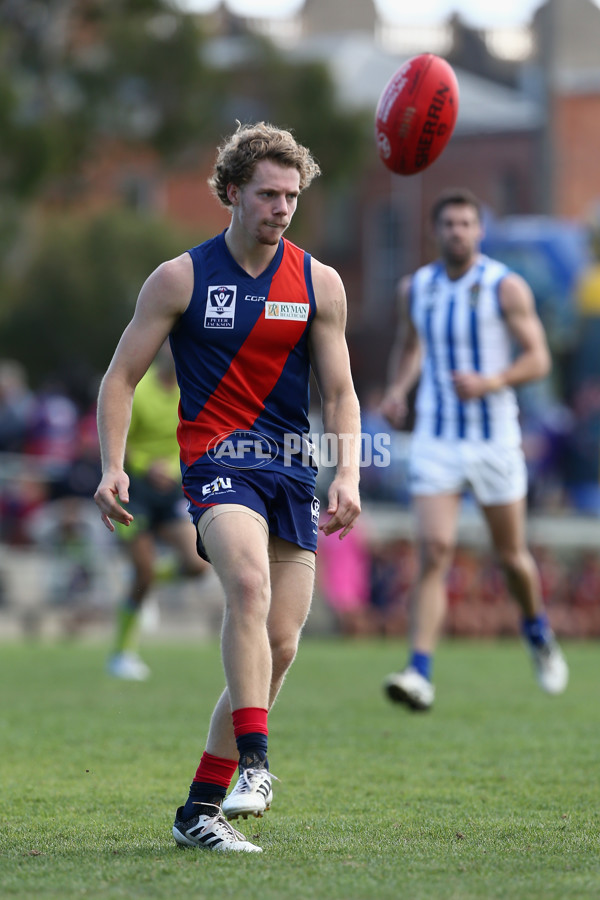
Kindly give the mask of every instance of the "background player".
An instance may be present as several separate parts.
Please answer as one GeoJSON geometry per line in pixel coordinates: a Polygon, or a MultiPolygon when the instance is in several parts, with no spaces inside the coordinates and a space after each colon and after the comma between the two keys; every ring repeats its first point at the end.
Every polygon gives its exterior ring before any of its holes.
{"type": "Polygon", "coordinates": [[[262,123],[239,128],[219,149],[210,186],[231,213],[231,223],[223,233],[159,267],[143,285],[133,318],[122,336],[100,389],[98,414],[104,474],[95,496],[105,524],[112,529],[111,519],[128,525],[133,517],[118,502],[128,500],[128,479],[122,463],[134,389],[168,334],[170,338],[181,393],[179,430],[184,490],[197,528],[199,550],[212,561],[226,594],[221,648],[227,685],[213,712],[207,742],[186,803],[177,810],[173,833],[178,844],[223,850],[260,851],[227,823],[220,806],[229,817],[260,815],[271,805],[272,788],[267,759],[267,716],[294,656],[312,596],[319,513],[314,491],[316,473],[307,439],[310,365],[321,392],[324,431],[340,438],[339,464],[328,491],[328,521],[320,527],[325,535],[347,535],[359,513],[358,472],[360,421],[345,339],[346,297],[339,275],[282,237],[294,215],[299,195],[319,173],[318,165],[289,132],[262,123]],[[232,793],[222,802],[236,767],[240,776],[232,793]]]}
{"type": "Polygon", "coordinates": [[[177,436],[179,391],[172,354],[166,342],[160,349],[154,362],[137,386],[127,438],[126,459],[131,481],[129,510],[134,517],[129,528],[120,525],[119,533],[133,566],[133,581],[117,612],[114,647],[107,663],[107,671],[115,677],[128,680],[145,680],[151,672],[138,654],[139,627],[140,613],[156,577],[157,540],[168,545],[176,552],[180,573],[186,576],[202,575],[210,568],[209,563],[199,557],[196,548],[196,533],[187,513],[187,505],[181,489],[181,477],[177,436]]]}
{"type": "Polygon", "coordinates": [[[533,659],[540,686],[550,694],[561,693],[566,687],[569,672],[544,612],[537,567],[526,545],[525,528],[527,481],[514,387],[545,376],[550,370],[550,358],[543,327],[537,315],[533,296],[524,279],[479,252],[482,230],[480,204],[476,197],[467,190],[450,190],[439,197],[432,210],[432,222],[441,258],[402,281],[399,288],[400,320],[397,340],[390,361],[390,382],[380,407],[392,425],[400,427],[407,412],[407,395],[421,375],[416,404],[416,421],[411,444],[409,474],[417,531],[419,570],[411,607],[411,651],[408,667],[387,677],[384,687],[390,699],[420,710],[431,708],[435,693],[431,679],[432,657],[443,627],[447,604],[445,580],[455,547],[457,519],[463,491],[469,486],[482,510],[509,588],[522,610],[522,630],[533,659]],[[515,358],[512,349],[513,339],[520,348],[515,358]]]}

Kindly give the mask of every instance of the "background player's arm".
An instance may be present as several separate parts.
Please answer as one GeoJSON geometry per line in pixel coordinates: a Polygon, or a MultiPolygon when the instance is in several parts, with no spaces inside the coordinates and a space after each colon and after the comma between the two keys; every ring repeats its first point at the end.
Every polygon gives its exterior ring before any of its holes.
{"type": "Polygon", "coordinates": [[[534,298],[531,289],[520,275],[512,273],[502,280],[499,291],[499,299],[507,327],[519,347],[519,352],[514,361],[503,371],[490,375],[484,375],[474,372],[454,373],[453,379],[457,395],[464,400],[473,399],[501,389],[507,386],[514,387],[546,376],[551,369],[551,359],[543,326],[536,311],[534,298]]]}
{"type": "Polygon", "coordinates": [[[411,318],[409,305],[411,277],[409,276],[401,280],[398,290],[398,326],[388,365],[388,385],[380,405],[381,412],[393,427],[400,428],[404,421],[407,411],[407,396],[420,377],[422,356],[419,338],[411,318]]]}
{"type": "Polygon", "coordinates": [[[103,475],[94,498],[101,511],[104,524],[113,532],[112,520],[128,525],[133,518],[119,503],[128,501],[129,479],[124,470],[124,456],[135,388],[179,317],[188,305],[193,287],[193,267],[189,255],[185,254],[160,265],[149,277],[142,287],[133,317],[123,333],[101,385],[98,400],[98,423],[103,475]]]}
{"type": "Polygon", "coordinates": [[[311,361],[321,396],[324,433],[338,435],[338,462],[335,476],[329,489],[327,511],[331,517],[321,528],[327,535],[341,530],[340,538],[345,537],[360,512],[359,488],[360,432],[360,410],[352,378],[345,334],[346,320],[346,299],[343,285],[336,271],[312,260],[312,273],[317,309],[310,331],[311,361]]]}

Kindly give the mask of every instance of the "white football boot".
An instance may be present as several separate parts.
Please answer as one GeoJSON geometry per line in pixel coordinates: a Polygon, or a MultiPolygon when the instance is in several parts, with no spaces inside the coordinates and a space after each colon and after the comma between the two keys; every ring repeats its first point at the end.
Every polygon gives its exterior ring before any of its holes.
{"type": "Polygon", "coordinates": [[[527,644],[532,657],[538,684],[547,694],[556,695],[562,693],[567,687],[569,676],[569,669],[562,652],[556,640],[552,637],[547,643],[537,646],[527,644]]]}
{"type": "Polygon", "coordinates": [[[129,652],[114,653],[107,662],[107,672],[114,677],[122,680],[139,681],[145,681],[150,675],[150,669],[135,653],[129,652]]]}
{"type": "Polygon", "coordinates": [[[257,817],[262,817],[264,813],[269,810],[273,799],[272,782],[273,776],[266,767],[240,768],[238,780],[233,790],[224,800],[222,806],[224,814],[230,819],[234,819],[240,816],[245,819],[250,815],[257,817]]]}
{"type": "Polygon", "coordinates": [[[410,666],[400,672],[392,673],[385,679],[383,687],[390,700],[399,703],[403,703],[415,711],[425,711],[430,709],[433,704],[435,693],[434,685],[413,668],[410,666]]]}
{"type": "Polygon", "coordinates": [[[178,807],[173,828],[173,836],[179,846],[196,847],[221,852],[247,852],[258,853],[262,852],[262,848],[247,841],[243,834],[235,830],[223,816],[220,807],[215,806],[215,815],[211,816],[203,814],[184,820],[180,818],[184,807],[178,807]]]}

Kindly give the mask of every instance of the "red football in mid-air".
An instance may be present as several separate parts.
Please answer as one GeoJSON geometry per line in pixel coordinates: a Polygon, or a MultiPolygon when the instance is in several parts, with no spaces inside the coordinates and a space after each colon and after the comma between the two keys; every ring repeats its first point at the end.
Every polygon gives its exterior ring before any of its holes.
{"type": "Polygon", "coordinates": [[[435,54],[425,53],[409,59],[396,71],[383,90],[377,106],[375,124],[377,148],[380,158],[392,172],[402,175],[412,175],[424,170],[436,160],[447,145],[455,126],[458,113],[459,91],[456,75],[448,62],[435,54]]]}

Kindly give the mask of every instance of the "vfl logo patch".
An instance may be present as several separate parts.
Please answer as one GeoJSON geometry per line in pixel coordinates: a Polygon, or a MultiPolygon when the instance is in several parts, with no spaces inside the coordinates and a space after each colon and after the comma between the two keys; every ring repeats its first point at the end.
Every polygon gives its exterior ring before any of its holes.
{"type": "Polygon", "coordinates": [[[206,328],[227,328],[232,329],[234,326],[236,297],[237,285],[221,285],[219,286],[209,286],[208,290],[204,326],[206,328]]]}
{"type": "Polygon", "coordinates": [[[277,301],[267,301],[265,309],[265,319],[272,319],[302,321],[307,321],[309,312],[309,303],[304,303],[277,301]]]}

